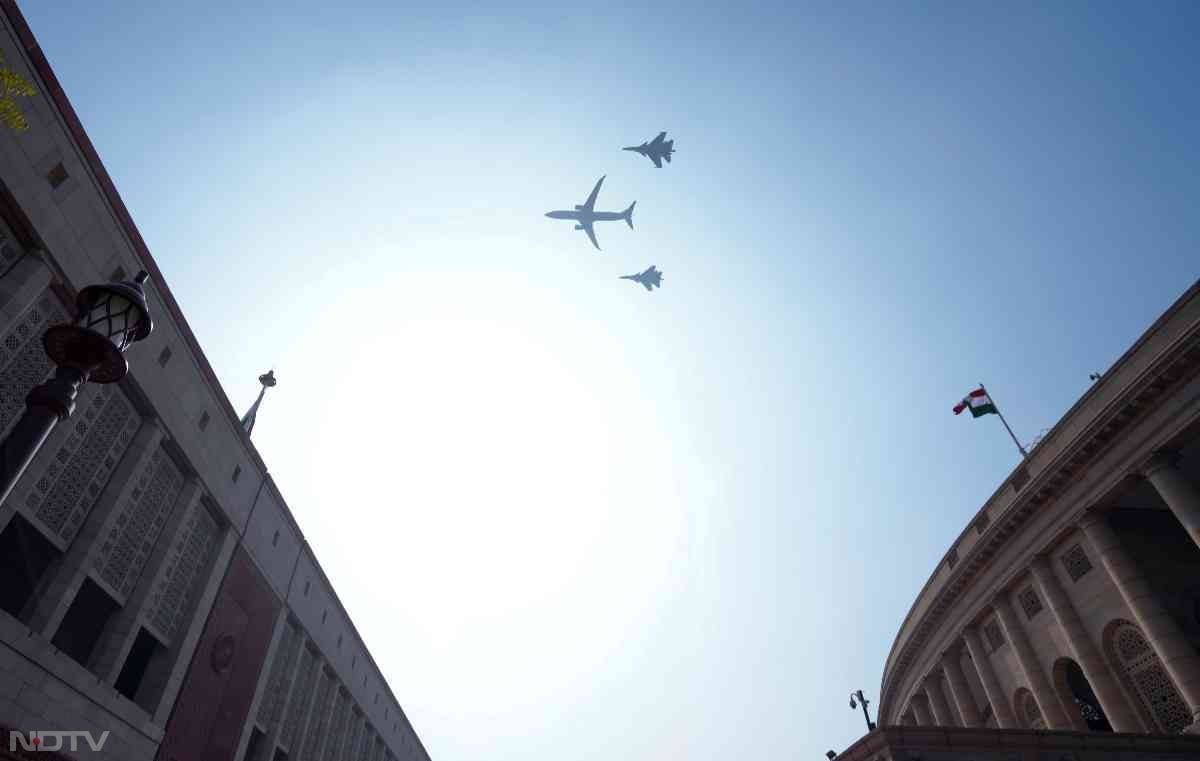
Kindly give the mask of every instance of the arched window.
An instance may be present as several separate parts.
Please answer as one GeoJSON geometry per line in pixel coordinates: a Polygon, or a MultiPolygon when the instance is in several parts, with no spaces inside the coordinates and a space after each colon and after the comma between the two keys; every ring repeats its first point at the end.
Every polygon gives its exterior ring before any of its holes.
{"type": "Polygon", "coordinates": [[[1099,701],[1086,677],[1077,663],[1069,658],[1062,658],[1054,664],[1053,671],[1054,684],[1061,702],[1068,708],[1068,717],[1076,729],[1100,732],[1113,732],[1112,728],[1104,714],[1099,701]]]}
{"type": "Polygon", "coordinates": [[[1157,654],[1136,625],[1124,620],[1118,620],[1109,624],[1106,630],[1105,642],[1107,653],[1130,695],[1138,700],[1143,711],[1153,722],[1159,731],[1172,734],[1178,733],[1192,722],[1191,714],[1157,654]]]}
{"type": "Polygon", "coordinates": [[[1020,722],[1025,729],[1045,729],[1046,725],[1040,709],[1032,693],[1027,688],[1019,688],[1015,695],[1013,703],[1018,713],[1020,722]]]}

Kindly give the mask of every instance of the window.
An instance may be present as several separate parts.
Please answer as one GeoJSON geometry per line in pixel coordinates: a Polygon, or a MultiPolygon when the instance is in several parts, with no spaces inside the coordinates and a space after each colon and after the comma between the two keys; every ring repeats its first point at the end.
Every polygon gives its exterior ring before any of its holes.
{"type": "Polygon", "coordinates": [[[1032,620],[1043,608],[1039,598],[1032,586],[1027,586],[1018,593],[1018,599],[1021,606],[1025,613],[1027,619],[1032,620]]]}
{"type": "Polygon", "coordinates": [[[998,622],[993,619],[984,625],[984,631],[990,647],[993,652],[1005,643],[1003,632],[998,622]]]}
{"type": "Polygon", "coordinates": [[[1144,714],[1148,714],[1161,732],[1172,734],[1179,733],[1192,722],[1192,715],[1157,653],[1135,625],[1127,621],[1115,621],[1108,628],[1105,645],[1110,659],[1118,665],[1120,676],[1128,692],[1136,696],[1144,714]]]}
{"type": "Polygon", "coordinates": [[[265,740],[265,734],[256,727],[251,730],[251,734],[244,757],[246,760],[257,759],[262,751],[262,746],[265,740]]]}
{"type": "Polygon", "coordinates": [[[52,189],[59,187],[67,180],[69,176],[63,164],[60,162],[50,169],[46,174],[46,178],[52,189]]]}
{"type": "Polygon", "coordinates": [[[1085,575],[1092,569],[1092,565],[1081,545],[1077,544],[1068,549],[1062,556],[1061,561],[1072,581],[1077,581],[1085,575]]]}
{"type": "Polygon", "coordinates": [[[232,474],[232,480],[235,484],[239,480],[242,470],[240,466],[236,466],[232,474]]]}
{"type": "Polygon", "coordinates": [[[22,618],[22,614],[49,567],[60,555],[59,551],[19,514],[15,514],[0,534],[0,609],[17,618],[22,618]]]}
{"type": "Polygon", "coordinates": [[[273,535],[272,542],[272,547],[277,547],[280,535],[280,532],[277,530],[275,530],[273,535]]]}
{"type": "Polygon", "coordinates": [[[303,592],[303,596],[306,597],[308,596],[311,586],[311,580],[306,580],[303,592]]]}
{"type": "Polygon", "coordinates": [[[337,642],[337,647],[339,650],[341,646],[343,641],[343,635],[339,634],[339,636],[337,642]]]}
{"type": "MultiPolygon", "coordinates": [[[[209,413],[206,411],[202,413],[202,414],[199,420],[198,426],[201,431],[205,431],[210,421],[209,413]]],[[[236,481],[236,475],[234,480],[236,481]]]]}
{"type": "Polygon", "coordinates": [[[67,655],[86,667],[108,620],[120,606],[90,579],[85,579],[52,640],[52,644],[67,655]]]}
{"type": "Polygon", "coordinates": [[[946,558],[947,566],[948,570],[953,569],[958,561],[958,555],[957,550],[952,548],[948,554],[946,558]]]}
{"type": "Polygon", "coordinates": [[[161,367],[165,367],[172,355],[171,347],[164,347],[158,357],[158,363],[161,367]]]}
{"type": "Polygon", "coordinates": [[[161,645],[144,629],[140,629],[132,647],[127,657],[115,684],[116,690],[131,701],[135,698],[156,650],[161,649],[161,645]]]}
{"type": "Polygon", "coordinates": [[[327,610],[323,612],[322,618],[321,622],[323,626],[327,622],[327,618],[327,610]]]}

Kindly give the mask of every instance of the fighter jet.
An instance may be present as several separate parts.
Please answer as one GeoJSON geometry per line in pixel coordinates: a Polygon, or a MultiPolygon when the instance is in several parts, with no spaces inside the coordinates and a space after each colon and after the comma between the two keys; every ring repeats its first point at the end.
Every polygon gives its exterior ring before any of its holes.
{"type": "Polygon", "coordinates": [[[649,158],[657,168],[661,168],[663,158],[670,164],[673,151],[673,140],[665,140],[667,132],[663,131],[653,141],[644,142],[639,146],[626,147],[622,150],[637,152],[649,158]]]}
{"type": "Polygon", "coordinates": [[[630,279],[643,285],[647,291],[652,291],[654,287],[661,287],[663,273],[657,269],[655,265],[653,265],[641,273],[632,275],[622,276],[618,279],[630,279]]]}
{"type": "Polygon", "coordinates": [[[596,249],[600,250],[593,228],[593,223],[597,221],[608,221],[625,220],[632,230],[632,215],[636,201],[622,212],[598,212],[594,210],[596,200],[605,176],[602,176],[583,205],[576,205],[573,211],[552,211],[545,214],[546,217],[557,219],[567,219],[576,221],[575,230],[584,230],[596,249]]]}

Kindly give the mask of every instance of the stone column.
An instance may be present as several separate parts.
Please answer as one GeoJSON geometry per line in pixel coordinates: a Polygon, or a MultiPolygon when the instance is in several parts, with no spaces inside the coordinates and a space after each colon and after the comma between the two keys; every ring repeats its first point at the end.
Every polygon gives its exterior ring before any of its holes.
{"type": "Polygon", "coordinates": [[[982,719],[960,665],[961,649],[957,645],[943,654],[941,661],[942,668],[946,675],[951,695],[956,706],[963,726],[976,728],[983,726],[982,719]]]}
{"type": "Polygon", "coordinates": [[[1130,706],[1110,669],[1086,631],[1082,621],[1054,572],[1047,556],[1036,556],[1032,562],[1032,571],[1042,596],[1047,602],[1066,640],[1074,658],[1094,691],[1109,722],[1116,732],[1144,732],[1145,728],[1130,706]]]}
{"type": "Polygon", "coordinates": [[[1045,674],[1039,659],[1017,617],[1010,603],[1006,592],[1000,592],[993,601],[993,607],[1009,641],[1013,648],[1022,672],[1049,729],[1071,729],[1072,725],[1066,715],[1058,698],[1045,674]]]}
{"type": "Polygon", "coordinates": [[[941,688],[939,674],[931,673],[923,680],[923,685],[936,726],[957,726],[958,722],[953,714],[941,688]]]}
{"type": "Polygon", "coordinates": [[[1127,554],[1102,514],[1089,511],[1081,522],[1081,528],[1099,555],[1102,562],[1142,631],[1161,660],[1193,715],[1193,727],[1200,721],[1200,657],[1180,628],[1160,602],[1134,562],[1127,554]]]}
{"type": "Polygon", "coordinates": [[[910,700],[910,708],[914,715],[918,726],[927,727],[935,726],[934,720],[930,712],[926,697],[920,693],[916,693],[910,700]]]}
{"type": "Polygon", "coordinates": [[[1144,474],[1196,544],[1200,546],[1200,492],[1177,467],[1178,458],[1175,453],[1161,452],[1155,454],[1144,470],[1144,474]]]}
{"type": "Polygon", "coordinates": [[[964,630],[963,637],[995,716],[999,727],[1004,729],[1019,728],[1008,699],[996,676],[977,632],[972,626],[964,630]]]}

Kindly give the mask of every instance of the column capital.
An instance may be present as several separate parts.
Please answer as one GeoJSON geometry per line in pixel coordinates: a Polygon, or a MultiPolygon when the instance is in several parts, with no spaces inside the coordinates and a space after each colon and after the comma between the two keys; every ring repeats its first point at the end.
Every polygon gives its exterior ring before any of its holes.
{"type": "Polygon", "coordinates": [[[1142,464],[1139,470],[1142,475],[1148,478],[1152,476],[1157,472],[1165,469],[1169,469],[1173,470],[1177,468],[1180,460],[1180,456],[1178,452],[1173,450],[1157,450],[1142,464]]]}
{"type": "Polygon", "coordinates": [[[1085,530],[1090,527],[1099,524],[1107,525],[1107,511],[1100,508],[1093,507],[1086,510],[1082,513],[1077,522],[1078,527],[1085,530]]]}
{"type": "MultiPolygon", "coordinates": [[[[959,639],[948,646],[941,654],[940,662],[944,664],[948,660],[952,662],[961,657],[962,652],[965,644],[959,639]]],[[[943,664],[943,671],[946,668],[943,664]]]]}
{"type": "Polygon", "coordinates": [[[1007,612],[1012,610],[1010,595],[1010,590],[1006,587],[995,591],[990,602],[991,608],[998,614],[1002,611],[1007,612]]]}

